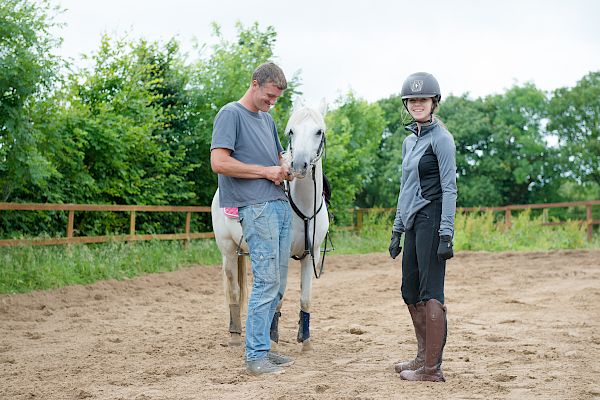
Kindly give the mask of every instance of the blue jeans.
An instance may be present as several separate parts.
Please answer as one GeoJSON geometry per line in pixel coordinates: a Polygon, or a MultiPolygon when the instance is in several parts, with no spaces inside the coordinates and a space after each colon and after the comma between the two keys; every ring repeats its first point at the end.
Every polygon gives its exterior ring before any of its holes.
{"type": "Polygon", "coordinates": [[[253,277],[253,286],[248,305],[248,312],[246,326],[246,361],[252,361],[266,357],[270,348],[270,326],[278,305],[283,297],[286,287],[288,271],[288,262],[290,257],[292,213],[289,203],[284,200],[276,200],[238,208],[244,236],[248,244],[252,267],[253,277]]]}

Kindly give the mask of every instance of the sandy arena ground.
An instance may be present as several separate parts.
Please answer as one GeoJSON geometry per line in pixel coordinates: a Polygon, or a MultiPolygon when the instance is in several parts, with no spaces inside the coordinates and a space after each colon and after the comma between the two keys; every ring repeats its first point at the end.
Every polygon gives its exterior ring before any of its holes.
{"type": "Polygon", "coordinates": [[[414,355],[416,344],[409,316],[400,298],[400,263],[383,254],[329,257],[322,279],[314,281],[312,319],[313,352],[303,353],[295,340],[299,307],[299,270],[297,262],[291,263],[290,280],[282,317],[279,350],[296,358],[296,363],[279,376],[255,377],[247,374],[243,366],[243,349],[226,347],[228,320],[219,266],[195,267],[123,281],[107,281],[87,286],[73,286],[52,291],[0,296],[0,399],[174,399],[600,399],[600,251],[563,251],[546,253],[461,253],[448,264],[446,285],[449,333],[444,359],[445,384],[403,382],[391,367],[397,359],[414,355]]]}

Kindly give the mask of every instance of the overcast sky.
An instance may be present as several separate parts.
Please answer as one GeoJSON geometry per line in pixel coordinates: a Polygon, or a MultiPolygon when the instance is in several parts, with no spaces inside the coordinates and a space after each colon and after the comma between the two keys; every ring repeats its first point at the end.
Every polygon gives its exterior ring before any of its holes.
{"type": "Polygon", "coordinates": [[[532,83],[544,90],[573,85],[588,72],[600,70],[600,0],[567,0],[437,1],[374,0],[357,2],[353,0],[283,0],[267,2],[240,0],[106,0],[100,1],[52,0],[67,10],[56,19],[67,24],[56,33],[65,40],[59,53],[79,63],[80,54],[89,54],[98,48],[102,33],[165,41],[176,36],[191,60],[197,58],[192,49],[193,38],[202,43],[214,43],[211,33],[211,21],[220,24],[226,40],[236,38],[235,24],[237,20],[247,26],[256,21],[263,28],[272,25],[278,34],[274,61],[281,65],[288,77],[300,70],[304,95],[310,104],[324,97],[330,102],[351,89],[360,97],[372,102],[398,93],[405,77],[414,71],[428,71],[439,79],[443,95],[468,93],[473,97],[503,92],[514,84],[532,83]]]}

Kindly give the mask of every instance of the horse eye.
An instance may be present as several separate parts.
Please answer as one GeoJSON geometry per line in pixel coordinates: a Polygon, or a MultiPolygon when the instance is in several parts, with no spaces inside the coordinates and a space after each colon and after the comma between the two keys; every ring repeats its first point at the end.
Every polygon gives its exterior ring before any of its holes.
{"type": "Polygon", "coordinates": [[[290,129],[288,132],[288,136],[292,136],[293,135],[293,131],[290,129]]]}
{"type": "Polygon", "coordinates": [[[324,133],[323,132],[322,130],[318,130],[316,133],[317,136],[320,136],[324,133]]]}

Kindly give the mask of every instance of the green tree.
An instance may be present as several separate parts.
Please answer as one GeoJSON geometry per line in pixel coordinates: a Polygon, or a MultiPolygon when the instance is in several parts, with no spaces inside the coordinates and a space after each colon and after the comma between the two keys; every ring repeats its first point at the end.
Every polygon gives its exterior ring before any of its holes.
{"type": "Polygon", "coordinates": [[[566,176],[579,184],[600,186],[600,70],[586,75],[572,88],[561,88],[554,91],[549,107],[549,116],[548,131],[556,136],[559,141],[559,149],[566,176]]]}
{"type": "MultiPolygon", "coordinates": [[[[179,132],[173,128],[173,123],[181,123],[184,105],[178,104],[177,95],[181,95],[185,80],[180,79],[179,65],[176,57],[177,47],[172,41],[164,47],[144,41],[129,43],[124,40],[112,40],[105,36],[97,53],[89,57],[92,65],[71,75],[62,91],[56,92],[51,102],[40,104],[37,124],[45,133],[41,144],[58,173],[51,180],[51,191],[40,191],[37,201],[122,204],[183,204],[194,197],[192,183],[185,180],[185,175],[193,166],[184,163],[185,148],[177,136],[179,132]]],[[[119,231],[127,224],[124,217],[113,213],[101,216],[86,212],[77,222],[79,229],[101,233],[119,231]]]]}
{"type": "Polygon", "coordinates": [[[485,155],[487,156],[482,162],[482,166],[487,173],[494,177],[495,184],[501,188],[502,204],[521,204],[536,203],[554,200],[559,185],[560,171],[555,152],[545,142],[544,122],[546,118],[548,99],[546,93],[538,89],[532,83],[520,87],[515,86],[502,95],[490,96],[485,99],[485,112],[489,116],[491,125],[491,135],[485,155]]]}
{"type": "Polygon", "coordinates": [[[338,220],[344,221],[347,217],[346,209],[355,205],[355,200],[376,174],[375,165],[375,157],[385,125],[382,109],[376,104],[370,104],[366,101],[358,98],[352,92],[337,100],[337,108],[327,114],[326,118],[327,128],[327,156],[324,168],[327,176],[332,184],[332,209],[338,220]]]}
{"type": "Polygon", "coordinates": [[[376,104],[381,108],[386,125],[383,131],[378,148],[374,153],[374,171],[359,196],[360,206],[367,207],[395,207],[399,193],[402,159],[402,143],[408,133],[405,129],[405,125],[411,120],[405,109],[400,96],[394,95],[385,99],[379,100],[376,104]]]}
{"type": "Polygon", "coordinates": [[[52,54],[52,50],[59,45],[60,41],[49,33],[50,29],[57,25],[52,18],[55,11],[46,0],[37,1],[19,0],[3,0],[0,4],[0,201],[18,200],[22,192],[34,185],[40,187],[47,187],[47,181],[55,172],[51,164],[38,149],[37,142],[39,135],[30,118],[30,109],[33,103],[44,96],[51,88],[58,76],[57,72],[60,66],[60,59],[52,54]]]}
{"type": "Polygon", "coordinates": [[[503,204],[504,200],[501,187],[496,183],[494,163],[490,158],[498,152],[492,149],[495,142],[491,121],[486,111],[485,101],[480,98],[472,100],[466,95],[458,97],[450,96],[444,100],[440,109],[440,117],[453,135],[457,151],[456,158],[457,170],[458,204],[462,206],[482,206],[503,204]]]}
{"type": "Polygon", "coordinates": [[[547,144],[544,126],[547,110],[547,95],[531,84],[515,86],[503,94],[489,96],[483,99],[469,100],[467,96],[447,98],[442,104],[439,114],[454,137],[457,148],[457,158],[459,206],[476,206],[531,203],[555,200],[560,186],[560,173],[555,152],[547,144]]]}

